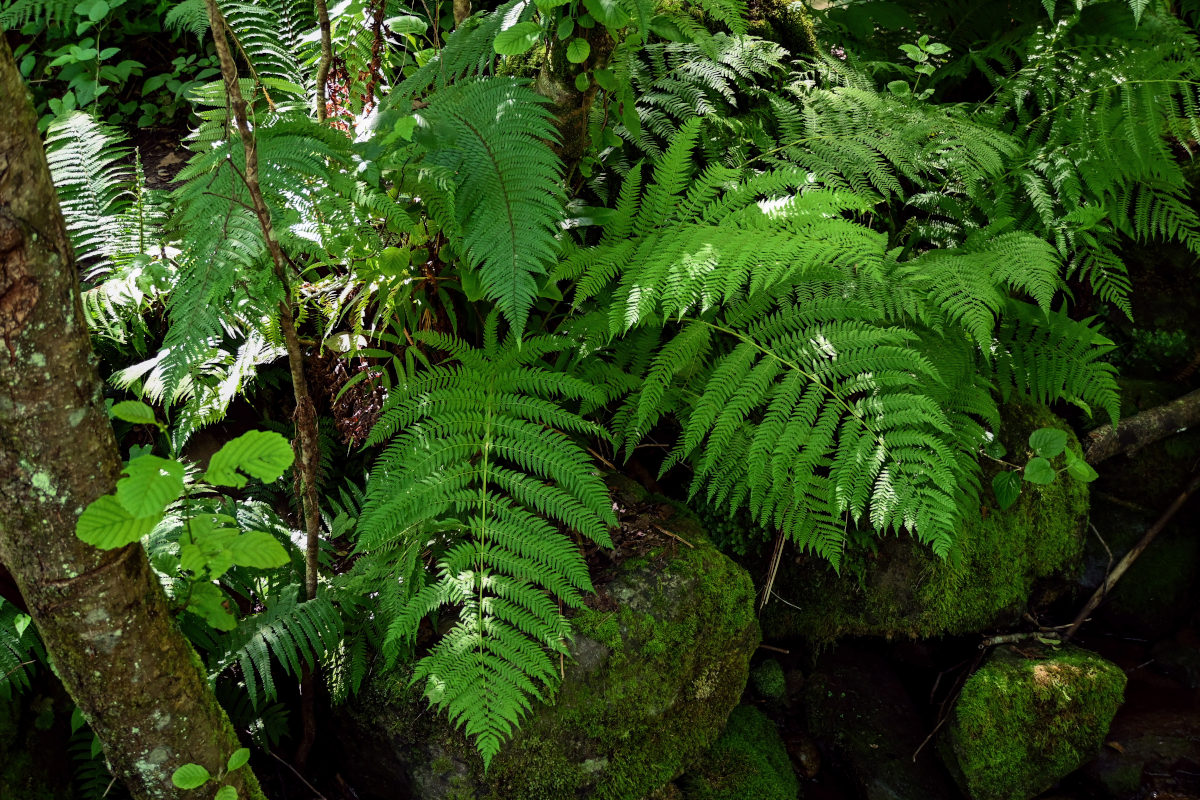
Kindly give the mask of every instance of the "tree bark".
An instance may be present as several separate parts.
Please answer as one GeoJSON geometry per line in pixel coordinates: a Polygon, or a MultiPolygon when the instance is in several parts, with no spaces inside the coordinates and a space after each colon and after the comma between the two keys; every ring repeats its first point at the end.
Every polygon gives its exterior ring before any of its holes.
{"type": "Polygon", "coordinates": [[[1091,432],[1086,439],[1084,457],[1093,466],[1120,453],[1129,453],[1200,423],[1200,390],[1196,390],[1165,404],[1141,412],[1119,422],[1117,426],[1105,425],[1091,432]]]}
{"type": "MultiPolygon", "coordinates": [[[[113,490],[122,467],[105,408],[81,303],[76,268],[36,128],[35,115],[4,37],[0,34],[0,96],[6,99],[5,113],[0,116],[0,335],[4,346],[0,350],[0,559],[13,575],[65,687],[99,737],[115,776],[125,782],[135,799],[212,798],[213,784],[185,793],[172,786],[171,775],[178,766],[194,761],[216,775],[241,743],[210,689],[203,665],[168,613],[166,599],[139,543],[112,552],[94,549],[74,536],[76,520],[88,503],[113,490]]],[[[264,797],[251,770],[242,767],[223,781],[234,786],[243,800],[260,800],[264,797]]]]}

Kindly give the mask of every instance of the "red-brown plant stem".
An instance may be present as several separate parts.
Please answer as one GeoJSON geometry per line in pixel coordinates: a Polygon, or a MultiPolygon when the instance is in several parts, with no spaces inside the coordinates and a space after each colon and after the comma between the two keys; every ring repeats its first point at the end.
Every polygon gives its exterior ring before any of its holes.
{"type": "MultiPolygon", "coordinates": [[[[289,264],[275,233],[270,213],[260,186],[256,142],[248,120],[247,103],[240,91],[237,68],[228,45],[225,20],[214,0],[205,0],[224,82],[231,115],[240,135],[245,155],[244,179],[254,212],[260,224],[277,279],[283,288],[284,297],[279,306],[281,330],[287,350],[295,403],[294,421],[297,437],[298,467],[303,515],[307,537],[306,558],[306,596],[311,599],[316,595],[317,589],[320,524],[317,488],[317,470],[319,462],[319,441],[316,412],[308,390],[301,348],[296,330],[288,272],[289,264]]],[[[302,682],[304,712],[304,737],[297,754],[297,762],[303,763],[315,737],[313,706],[314,683],[309,675],[302,682]]],[[[318,108],[323,108],[323,94],[318,94],[318,108]]],[[[318,90],[324,92],[319,81],[318,90]]]]}

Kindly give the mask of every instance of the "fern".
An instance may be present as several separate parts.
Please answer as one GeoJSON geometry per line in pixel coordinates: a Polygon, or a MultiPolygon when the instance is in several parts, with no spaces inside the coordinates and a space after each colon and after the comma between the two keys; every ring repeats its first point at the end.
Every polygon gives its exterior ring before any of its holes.
{"type": "Polygon", "coordinates": [[[39,664],[45,663],[46,653],[30,617],[22,613],[12,604],[0,598],[0,699],[7,700],[29,688],[34,669],[39,664]]]}
{"type": "Polygon", "coordinates": [[[514,335],[499,343],[493,314],[482,351],[440,334],[423,333],[420,340],[451,355],[452,363],[444,364],[393,390],[371,441],[388,443],[372,475],[361,525],[360,551],[399,545],[407,563],[416,563],[421,551],[432,544],[440,554],[436,577],[426,585],[409,587],[410,596],[389,626],[384,650],[395,655],[399,645],[413,641],[422,617],[446,605],[457,610],[455,624],[416,665],[414,680],[425,680],[427,697],[473,737],[486,765],[535,699],[544,699],[557,682],[557,667],[549,653],[565,653],[570,629],[556,602],[576,608],[592,584],[576,544],[555,526],[560,524],[605,546],[611,546],[605,526],[615,523],[607,491],[584,451],[567,434],[603,435],[603,430],[561,407],[560,402],[594,397],[594,388],[541,366],[541,357],[570,347],[569,340],[548,336],[529,337],[518,349],[514,335]]]}
{"type": "Polygon", "coordinates": [[[266,610],[243,618],[229,636],[224,651],[210,661],[210,676],[215,679],[236,663],[239,667],[246,690],[255,708],[259,709],[277,697],[272,667],[277,664],[289,675],[299,678],[304,668],[311,669],[336,648],[342,636],[342,619],[330,602],[321,596],[304,602],[298,602],[299,587],[293,587],[290,591],[282,591],[266,610]]]}
{"type": "MultiPolygon", "coordinates": [[[[557,139],[544,98],[530,90],[523,82],[508,77],[464,81],[435,93],[420,116],[421,123],[414,136],[419,152],[406,153],[452,179],[443,201],[449,208],[439,214],[436,199],[426,198],[426,205],[459,236],[461,254],[471,269],[477,269],[487,298],[493,300],[516,329],[522,329],[538,287],[538,279],[556,259],[558,248],[556,235],[566,201],[560,183],[562,166],[549,144],[557,139]]],[[[394,167],[413,169],[403,160],[394,167]]]]}

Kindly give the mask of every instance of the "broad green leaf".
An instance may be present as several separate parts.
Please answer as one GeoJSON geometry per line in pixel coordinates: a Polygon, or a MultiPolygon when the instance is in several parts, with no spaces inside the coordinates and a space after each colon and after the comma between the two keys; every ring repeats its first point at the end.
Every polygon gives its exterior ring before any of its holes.
{"type": "Polygon", "coordinates": [[[200,787],[210,779],[211,775],[207,769],[201,765],[193,763],[188,763],[177,768],[172,775],[172,782],[178,789],[188,790],[200,787]]]}
{"type": "Polygon", "coordinates": [[[285,548],[270,534],[260,531],[252,531],[240,535],[231,542],[228,549],[236,565],[257,568],[269,568],[278,567],[288,563],[289,557],[285,548]]]}
{"type": "Polygon", "coordinates": [[[568,17],[564,17],[559,23],[556,30],[556,37],[560,40],[566,40],[573,33],[575,26],[574,18],[568,17]]]}
{"type": "Polygon", "coordinates": [[[1024,472],[1024,477],[1026,481],[1040,485],[1046,485],[1052,483],[1056,476],[1056,472],[1048,460],[1042,457],[1036,457],[1027,462],[1024,472]]]}
{"type": "Polygon", "coordinates": [[[994,476],[992,483],[995,495],[1000,508],[1006,509],[1012,506],[1018,498],[1021,490],[1021,475],[1011,471],[1003,471],[994,476]]]}
{"type": "Polygon", "coordinates": [[[134,517],[161,516],[167,506],[182,496],[184,468],[179,462],[152,455],[143,455],[130,461],[123,472],[128,476],[117,480],[116,496],[121,505],[134,517]]]}
{"type": "Polygon", "coordinates": [[[687,41],[687,37],[675,22],[668,17],[660,15],[653,18],[650,22],[650,31],[662,38],[669,41],[678,42],[687,41]]]}
{"type": "Polygon", "coordinates": [[[159,424],[156,418],[154,410],[148,404],[138,401],[123,401],[113,405],[109,413],[111,417],[135,424],[150,424],[155,425],[159,424]]]}
{"type": "Polygon", "coordinates": [[[287,440],[276,432],[250,431],[225,444],[212,458],[204,478],[209,483],[237,488],[245,487],[248,476],[269,483],[278,479],[293,462],[294,454],[287,440]]]}
{"type": "Polygon", "coordinates": [[[236,618],[227,608],[228,598],[220,588],[212,583],[203,581],[192,584],[188,605],[188,609],[200,616],[212,627],[218,630],[229,631],[236,628],[236,618]]]}
{"type": "Polygon", "coordinates": [[[630,21],[630,16],[619,4],[616,0],[583,0],[583,5],[592,17],[610,30],[626,26],[630,21]]]}
{"type": "Polygon", "coordinates": [[[1068,437],[1065,431],[1055,428],[1039,428],[1031,433],[1029,437],[1029,445],[1036,455],[1049,459],[1056,457],[1064,451],[1068,437]]]}
{"type": "Polygon", "coordinates": [[[909,59],[919,62],[926,60],[927,56],[916,46],[909,44],[904,44],[899,46],[899,47],[909,59]]]}
{"type": "Polygon", "coordinates": [[[137,541],[150,532],[158,522],[161,517],[133,517],[114,495],[106,495],[99,498],[88,506],[81,515],[76,526],[76,533],[79,539],[95,547],[103,549],[112,549],[124,546],[137,541]]]}
{"type": "Polygon", "coordinates": [[[931,43],[924,48],[927,53],[934,55],[943,55],[950,52],[950,47],[941,43],[931,43]]]}
{"type": "Polygon", "coordinates": [[[582,72],[577,74],[574,80],[574,85],[578,91],[583,92],[589,88],[590,82],[587,72],[582,72]]]}
{"type": "Polygon", "coordinates": [[[238,795],[236,788],[230,785],[225,785],[219,788],[213,799],[215,800],[237,800],[238,795]]]}
{"type": "Polygon", "coordinates": [[[1069,449],[1064,452],[1066,462],[1067,472],[1074,478],[1082,482],[1089,483],[1097,479],[1098,475],[1095,469],[1082,458],[1069,449]]]}
{"type": "Polygon", "coordinates": [[[388,19],[385,23],[393,34],[400,35],[410,34],[415,35],[419,35],[424,34],[428,27],[427,22],[419,17],[410,15],[403,15],[388,19]]]}
{"type": "Polygon", "coordinates": [[[590,54],[591,49],[590,45],[585,39],[579,38],[575,38],[569,43],[566,53],[566,57],[569,62],[578,64],[586,61],[590,54]]]}
{"type": "Polygon", "coordinates": [[[597,84],[603,89],[607,91],[615,91],[617,84],[615,74],[612,70],[606,68],[595,70],[593,74],[597,84]]]}
{"type": "Polygon", "coordinates": [[[519,23],[498,33],[493,44],[496,53],[510,56],[523,54],[532,48],[537,42],[541,34],[541,27],[535,22],[528,21],[519,23]]]}
{"type": "Polygon", "coordinates": [[[248,748],[238,748],[229,758],[227,764],[227,771],[232,772],[242,767],[249,761],[251,753],[248,748]]]}
{"type": "Polygon", "coordinates": [[[1004,457],[1007,453],[1007,447],[998,439],[993,439],[984,445],[983,449],[985,453],[993,458],[1000,459],[1004,457]]]}
{"type": "Polygon", "coordinates": [[[907,82],[902,80],[896,80],[888,83],[887,86],[888,90],[893,94],[899,96],[911,95],[911,88],[907,82]]]}

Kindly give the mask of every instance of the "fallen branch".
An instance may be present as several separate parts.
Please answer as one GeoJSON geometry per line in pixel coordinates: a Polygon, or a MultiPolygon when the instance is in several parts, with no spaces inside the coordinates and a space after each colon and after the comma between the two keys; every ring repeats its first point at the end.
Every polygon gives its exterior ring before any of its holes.
{"type": "Polygon", "coordinates": [[[1110,591],[1116,583],[1146,548],[1165,527],[1192,494],[1200,488],[1200,472],[1196,472],[1191,479],[1187,486],[1171,505],[1117,564],[1098,587],[1062,637],[1064,641],[1070,640],[1078,629],[1110,591]]]}
{"type": "Polygon", "coordinates": [[[1084,449],[1084,456],[1088,463],[1094,466],[1098,463],[1119,454],[1129,453],[1200,423],[1200,390],[1196,390],[1167,403],[1141,412],[1119,422],[1117,426],[1109,425],[1102,426],[1088,435],[1084,449]]]}

